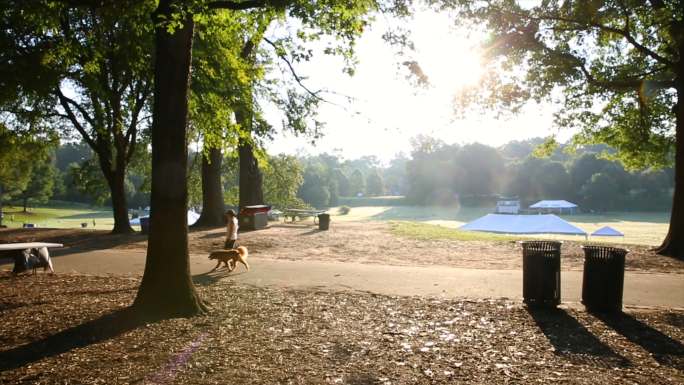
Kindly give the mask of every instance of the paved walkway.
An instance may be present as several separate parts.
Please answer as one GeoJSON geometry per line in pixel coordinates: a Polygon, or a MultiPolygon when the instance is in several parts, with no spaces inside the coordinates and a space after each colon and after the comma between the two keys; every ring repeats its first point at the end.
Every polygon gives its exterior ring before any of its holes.
{"type": "MultiPolygon", "coordinates": [[[[248,259],[253,270],[246,272],[241,264],[237,270],[230,274],[220,271],[210,274],[206,273],[214,267],[215,262],[208,260],[206,255],[190,255],[191,271],[201,279],[213,280],[228,279],[251,285],[299,288],[323,288],[337,290],[359,290],[381,294],[481,298],[507,298],[518,299],[522,298],[522,272],[518,270],[492,270],[470,269],[436,266],[425,267],[395,266],[315,261],[288,261],[253,258],[248,259]]],[[[684,308],[684,275],[674,274],[626,272],[623,303],[628,306],[684,308]]],[[[99,250],[53,257],[56,272],[71,272],[91,274],[140,275],[144,271],[145,251],[115,250],[99,250]]],[[[582,271],[563,271],[561,277],[563,302],[576,303],[580,302],[582,271]]],[[[0,260],[0,269],[12,268],[8,260],[0,260]]]]}

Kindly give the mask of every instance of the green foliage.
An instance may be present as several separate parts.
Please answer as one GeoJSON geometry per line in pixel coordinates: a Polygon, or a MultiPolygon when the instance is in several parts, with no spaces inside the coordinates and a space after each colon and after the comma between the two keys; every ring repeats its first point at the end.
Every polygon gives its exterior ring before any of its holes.
{"type": "Polygon", "coordinates": [[[53,140],[35,135],[33,132],[19,132],[11,130],[0,122],[0,166],[0,212],[2,202],[20,194],[27,189],[32,181],[32,174],[39,171],[34,171],[41,163],[46,161],[49,147],[54,144],[53,140]]]}
{"type": "Polygon", "coordinates": [[[455,153],[451,169],[441,171],[447,173],[452,172],[452,179],[457,186],[457,192],[463,196],[483,196],[495,194],[500,190],[504,167],[503,159],[495,148],[476,143],[463,146],[455,153]]]}
{"type": "Polygon", "coordinates": [[[31,201],[37,203],[46,203],[53,194],[55,182],[59,172],[51,162],[36,163],[31,171],[30,179],[27,185],[16,197],[24,201],[24,209],[25,211],[30,200],[31,201]]]}
{"type": "Polygon", "coordinates": [[[385,186],[382,177],[376,168],[368,174],[366,181],[366,194],[370,196],[377,196],[384,195],[385,186]]]}
{"type": "Polygon", "coordinates": [[[269,157],[267,163],[263,164],[262,168],[264,185],[263,185],[265,201],[275,207],[283,209],[286,208],[301,208],[306,206],[302,200],[296,196],[304,181],[302,166],[296,157],[288,155],[281,155],[269,157]]]}
{"type": "Polygon", "coordinates": [[[298,195],[305,202],[315,207],[320,208],[329,206],[330,198],[331,194],[324,174],[322,168],[317,168],[313,166],[306,167],[304,174],[303,183],[299,189],[298,195]]]}
{"type": "Polygon", "coordinates": [[[360,169],[355,169],[352,173],[349,179],[350,189],[352,196],[356,196],[360,193],[362,194],[366,191],[365,184],[366,186],[365,179],[363,174],[360,169]]]}
{"type": "Polygon", "coordinates": [[[73,185],[79,192],[92,198],[96,204],[103,205],[110,197],[110,192],[106,181],[99,170],[97,162],[94,158],[92,158],[80,164],[72,163],[69,167],[69,171],[73,185]]]}
{"type": "Polygon", "coordinates": [[[599,211],[612,210],[617,206],[616,197],[616,192],[619,191],[617,182],[609,175],[601,173],[595,173],[590,179],[582,188],[581,193],[583,197],[583,201],[586,208],[599,211]]]}
{"type": "Polygon", "coordinates": [[[684,8],[679,1],[604,1],[595,7],[584,1],[546,1],[532,5],[505,0],[474,2],[462,0],[433,2],[454,9],[457,23],[486,30],[490,35],[483,50],[488,71],[481,84],[465,91],[458,99],[461,112],[467,106],[478,105],[487,111],[517,111],[529,101],[545,101],[559,98],[564,106],[557,112],[555,122],[560,127],[580,128],[581,132],[575,137],[574,144],[578,146],[594,143],[605,143],[617,150],[612,156],[622,161],[629,169],[672,166],[675,125],[674,107],[677,100],[677,92],[683,92],[681,83],[674,81],[679,70],[682,43],[684,39],[684,8]]]}

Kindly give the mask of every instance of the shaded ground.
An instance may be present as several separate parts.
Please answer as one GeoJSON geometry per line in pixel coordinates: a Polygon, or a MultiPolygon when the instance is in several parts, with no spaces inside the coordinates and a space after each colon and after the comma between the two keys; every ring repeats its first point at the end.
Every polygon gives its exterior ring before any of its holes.
{"type": "Polygon", "coordinates": [[[55,384],[59,383],[156,384],[392,384],[501,383],[628,384],[636,383],[665,384],[684,383],[684,311],[650,311],[611,316],[597,316],[574,310],[530,311],[516,303],[500,300],[473,301],[384,296],[361,293],[253,288],[236,285],[225,280],[197,280],[201,295],[212,302],[212,311],[206,316],[153,323],[139,323],[124,307],[131,303],[139,283],[137,279],[93,276],[43,275],[15,279],[0,275],[0,340],[0,384],[55,384]]]}
{"type": "MultiPolygon", "coordinates": [[[[264,258],[294,260],[313,260],[368,263],[391,265],[439,265],[468,268],[489,269],[520,269],[522,264],[521,251],[515,242],[487,241],[421,240],[398,236],[392,233],[390,223],[370,221],[366,222],[339,222],[334,224],[329,231],[322,232],[308,224],[272,224],[268,229],[240,234],[240,242],[248,247],[253,255],[264,258]]],[[[37,240],[63,243],[71,248],[60,252],[111,248],[146,249],[146,237],[139,234],[123,236],[111,235],[103,231],[72,229],[13,229],[0,231],[0,242],[11,242],[37,240]]],[[[627,255],[626,268],[632,270],[684,273],[684,261],[656,255],[648,246],[625,245],[631,252],[627,255]]],[[[206,254],[213,249],[222,248],[225,232],[222,228],[203,230],[192,230],[189,236],[190,253],[206,254]]],[[[580,247],[585,242],[571,242],[565,241],[562,250],[562,270],[581,270],[583,266],[583,253],[580,247]]]]}

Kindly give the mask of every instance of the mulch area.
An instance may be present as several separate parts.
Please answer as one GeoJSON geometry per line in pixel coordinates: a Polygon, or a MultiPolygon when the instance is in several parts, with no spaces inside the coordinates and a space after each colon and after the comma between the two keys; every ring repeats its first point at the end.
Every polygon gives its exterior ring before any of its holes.
{"type": "Polygon", "coordinates": [[[446,300],[430,298],[381,296],[367,293],[245,287],[226,279],[197,281],[199,293],[213,305],[208,315],[149,323],[137,322],[126,308],[134,299],[139,281],[134,278],[43,274],[13,278],[6,274],[0,276],[0,384],[173,384],[449,384],[456,383],[495,384],[561,383],[566,384],[684,384],[684,311],[642,311],[610,316],[598,316],[574,309],[529,310],[518,303],[504,300],[446,300]]]}

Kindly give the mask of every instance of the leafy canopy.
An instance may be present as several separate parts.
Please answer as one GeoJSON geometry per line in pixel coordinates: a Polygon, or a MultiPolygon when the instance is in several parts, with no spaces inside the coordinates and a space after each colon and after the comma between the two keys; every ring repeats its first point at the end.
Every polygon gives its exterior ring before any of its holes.
{"type": "Polygon", "coordinates": [[[544,101],[559,100],[563,107],[556,114],[555,124],[560,127],[580,129],[574,144],[607,143],[618,150],[617,156],[629,167],[672,165],[675,127],[673,108],[676,102],[675,80],[684,33],[684,8],[681,1],[597,0],[545,0],[535,4],[507,0],[494,0],[473,2],[462,0],[432,2],[456,10],[457,23],[485,30],[489,34],[484,49],[488,71],[479,87],[469,89],[456,98],[459,108],[475,104],[489,108],[516,112],[529,101],[544,101]]]}

